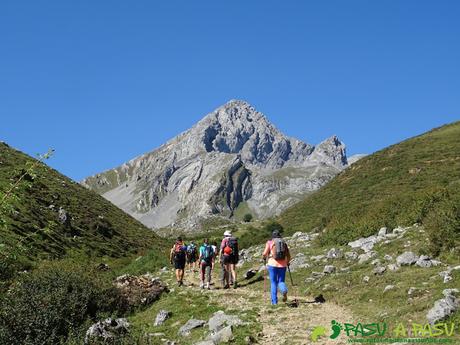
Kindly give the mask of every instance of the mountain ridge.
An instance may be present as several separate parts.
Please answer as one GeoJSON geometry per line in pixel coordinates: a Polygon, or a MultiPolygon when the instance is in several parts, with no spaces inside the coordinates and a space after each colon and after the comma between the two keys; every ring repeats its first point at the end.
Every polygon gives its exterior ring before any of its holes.
{"type": "Polygon", "coordinates": [[[285,135],[269,122],[265,115],[259,112],[246,101],[232,100],[205,116],[193,126],[152,151],[142,154],[117,167],[84,179],[81,184],[96,191],[148,226],[154,228],[176,225],[179,219],[186,227],[197,226],[199,219],[215,215],[232,217],[239,206],[245,203],[251,212],[262,218],[271,216],[302,198],[304,194],[320,187],[336,174],[348,166],[345,145],[334,135],[315,146],[285,135]]]}

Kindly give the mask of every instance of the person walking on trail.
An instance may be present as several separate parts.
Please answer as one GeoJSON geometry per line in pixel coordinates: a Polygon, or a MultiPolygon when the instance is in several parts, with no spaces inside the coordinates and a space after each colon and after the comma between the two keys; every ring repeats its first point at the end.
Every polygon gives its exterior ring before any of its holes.
{"type": "Polygon", "coordinates": [[[220,252],[222,257],[222,261],[225,270],[223,280],[224,288],[229,288],[231,283],[232,278],[234,288],[237,288],[237,279],[235,267],[238,261],[238,243],[236,238],[232,236],[231,232],[227,230],[224,233],[224,237],[221,243],[220,252]]]}
{"type": "Polygon", "coordinates": [[[198,256],[197,253],[197,247],[193,240],[191,241],[189,245],[187,247],[187,259],[189,271],[197,272],[196,271],[196,264],[198,256]]]}
{"type": "Polygon", "coordinates": [[[215,264],[216,261],[218,256],[217,243],[218,242],[214,241],[213,242],[211,245],[211,246],[213,250],[214,256],[212,262],[212,270],[214,270],[215,264]]]}
{"type": "Polygon", "coordinates": [[[199,258],[198,260],[200,264],[200,288],[203,289],[205,288],[205,277],[206,279],[206,288],[210,290],[211,276],[211,272],[215,255],[214,251],[207,238],[205,238],[199,250],[199,258]]]}
{"type": "Polygon", "coordinates": [[[176,278],[178,286],[184,285],[183,284],[184,273],[186,261],[186,251],[187,247],[183,241],[181,237],[178,237],[175,242],[170,252],[170,263],[172,264],[174,263],[176,278]]]}
{"type": "Polygon", "coordinates": [[[279,231],[275,230],[272,234],[272,239],[267,242],[263,254],[264,261],[268,269],[271,285],[271,304],[275,306],[278,302],[278,298],[277,293],[279,289],[282,294],[283,298],[282,297],[283,302],[287,302],[287,295],[288,291],[285,280],[286,271],[291,259],[289,249],[286,242],[282,239],[279,231]],[[268,264],[267,260],[268,257],[268,264]]]}

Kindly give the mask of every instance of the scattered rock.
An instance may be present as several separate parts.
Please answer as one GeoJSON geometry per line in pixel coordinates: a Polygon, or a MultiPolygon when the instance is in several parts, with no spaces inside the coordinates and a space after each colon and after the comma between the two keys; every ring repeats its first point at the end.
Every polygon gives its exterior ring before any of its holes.
{"type": "Polygon", "coordinates": [[[98,338],[105,341],[112,339],[117,338],[125,334],[129,331],[129,324],[125,318],[121,318],[117,319],[108,318],[103,321],[100,321],[93,325],[87,330],[85,338],[85,344],[88,344],[92,338],[98,338]]]}
{"type": "Polygon", "coordinates": [[[115,282],[115,286],[119,288],[130,306],[148,305],[159,299],[159,298],[163,292],[168,292],[167,285],[157,278],[147,273],[147,274],[140,276],[124,275],[116,278],[115,282]]]}
{"type": "Polygon", "coordinates": [[[100,263],[100,264],[96,266],[96,269],[102,271],[106,271],[110,270],[110,267],[108,265],[104,263],[100,263]]]}
{"type": "Polygon", "coordinates": [[[350,271],[350,267],[344,267],[340,269],[340,272],[345,273],[351,272],[350,271]]]}
{"type": "Polygon", "coordinates": [[[253,278],[257,273],[257,271],[252,269],[248,270],[244,275],[244,279],[248,280],[249,279],[253,278]]]}
{"type": "Polygon", "coordinates": [[[331,274],[335,272],[336,271],[336,267],[332,265],[326,265],[323,270],[323,273],[327,274],[331,274]]]}
{"type": "Polygon", "coordinates": [[[378,266],[373,269],[374,276],[375,275],[381,275],[386,271],[386,267],[384,266],[378,266]]]}
{"type": "Polygon", "coordinates": [[[393,259],[393,257],[391,255],[387,254],[384,256],[384,260],[388,261],[392,261],[393,259]]]}
{"type": "Polygon", "coordinates": [[[368,283],[370,281],[370,277],[368,276],[364,276],[363,278],[363,282],[368,283]]]}
{"type": "Polygon", "coordinates": [[[383,227],[379,230],[378,235],[378,236],[383,237],[387,234],[388,231],[386,227],[383,227]]]}
{"type": "Polygon", "coordinates": [[[384,293],[390,290],[393,290],[395,287],[395,285],[387,285],[386,287],[385,285],[384,292],[384,293]]]}
{"type": "Polygon", "coordinates": [[[388,270],[392,271],[396,271],[400,269],[400,266],[396,264],[391,264],[387,265],[388,270]]]}
{"type": "Polygon", "coordinates": [[[171,312],[166,310],[160,310],[157,315],[154,322],[154,326],[158,326],[163,324],[171,315],[171,312]]]}
{"type": "Polygon", "coordinates": [[[412,252],[408,251],[409,252],[405,252],[397,257],[396,260],[397,264],[401,265],[399,266],[408,265],[412,265],[416,263],[418,259],[419,259],[417,255],[412,252]]]}
{"type": "Polygon", "coordinates": [[[376,259],[372,261],[371,264],[372,265],[374,266],[379,265],[381,264],[381,260],[380,259],[376,259]]]}
{"type": "Polygon", "coordinates": [[[296,256],[290,263],[290,269],[292,273],[298,269],[305,268],[311,267],[310,266],[307,262],[306,264],[307,258],[304,254],[300,253],[296,255],[296,256]]]}
{"type": "Polygon", "coordinates": [[[203,320],[192,319],[188,320],[186,324],[185,324],[179,329],[178,334],[181,336],[186,336],[190,335],[191,330],[195,329],[196,328],[203,327],[206,323],[207,322],[203,320]]]}
{"type": "Polygon", "coordinates": [[[357,260],[358,258],[358,253],[354,251],[349,251],[351,252],[346,252],[345,254],[345,258],[348,260],[357,260]]]}
{"type": "Polygon", "coordinates": [[[232,326],[226,326],[215,334],[211,335],[211,340],[215,343],[213,344],[229,343],[233,338],[233,333],[232,326]]]}
{"type": "Polygon", "coordinates": [[[70,219],[67,212],[64,208],[60,207],[58,211],[58,221],[62,224],[67,225],[70,223],[70,219]]]}
{"type": "Polygon", "coordinates": [[[226,326],[239,326],[244,324],[244,323],[238,316],[225,314],[225,312],[223,311],[219,311],[215,313],[214,313],[212,317],[209,319],[208,324],[209,330],[214,333],[218,332],[226,326]]]}
{"type": "Polygon", "coordinates": [[[343,253],[342,250],[334,248],[333,248],[329,250],[326,256],[329,259],[339,259],[343,257],[343,253]]]}
{"type": "Polygon", "coordinates": [[[245,339],[245,344],[250,345],[254,344],[256,343],[256,339],[254,337],[250,335],[251,336],[246,336],[245,339]]]}
{"type": "Polygon", "coordinates": [[[432,308],[428,312],[426,317],[429,323],[433,325],[438,322],[446,319],[460,308],[460,300],[455,296],[460,291],[457,289],[445,289],[443,292],[444,298],[437,300],[432,308]]]}
{"type": "Polygon", "coordinates": [[[362,264],[368,261],[372,258],[376,256],[378,254],[374,251],[370,251],[368,252],[367,252],[358,256],[358,263],[361,264],[362,264]]]}
{"type": "Polygon", "coordinates": [[[408,290],[407,294],[410,296],[414,295],[414,294],[418,289],[414,287],[410,287],[408,290]]]}
{"type": "Polygon", "coordinates": [[[440,262],[436,260],[432,260],[429,256],[423,255],[421,255],[415,264],[418,266],[423,267],[430,267],[439,265],[440,262]]]}

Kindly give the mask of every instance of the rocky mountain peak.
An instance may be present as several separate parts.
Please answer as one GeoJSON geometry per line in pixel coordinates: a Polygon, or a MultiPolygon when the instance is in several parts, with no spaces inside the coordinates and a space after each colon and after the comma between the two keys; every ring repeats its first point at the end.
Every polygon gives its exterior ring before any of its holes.
{"type": "Polygon", "coordinates": [[[232,217],[239,207],[248,207],[257,217],[269,217],[299,200],[303,195],[319,188],[347,165],[345,146],[335,135],[315,147],[285,135],[269,122],[267,118],[246,101],[231,100],[207,115],[194,126],[155,150],[134,159],[118,168],[86,179],[83,184],[98,191],[121,208],[148,226],[156,228],[180,223],[189,225],[199,223],[199,219],[215,215],[232,217]]]}

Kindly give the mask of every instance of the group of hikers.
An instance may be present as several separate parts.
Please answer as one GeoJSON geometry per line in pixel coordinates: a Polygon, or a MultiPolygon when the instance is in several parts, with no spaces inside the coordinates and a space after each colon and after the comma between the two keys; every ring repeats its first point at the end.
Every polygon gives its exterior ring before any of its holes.
{"type": "MultiPolygon", "coordinates": [[[[237,281],[236,265],[239,261],[238,250],[238,240],[227,230],[218,248],[217,242],[210,243],[209,239],[205,238],[199,249],[192,240],[187,246],[181,237],[177,238],[170,252],[170,261],[174,266],[178,286],[183,285],[186,263],[190,272],[196,272],[198,263],[200,274],[200,289],[210,289],[211,281],[211,272],[214,270],[216,262],[219,262],[221,267],[221,281],[223,289],[229,289],[232,285],[235,290],[238,286],[237,281]]],[[[288,290],[285,281],[285,277],[291,258],[287,243],[283,240],[279,231],[276,230],[272,232],[272,239],[267,241],[262,256],[264,263],[269,274],[271,285],[271,304],[278,304],[277,292],[281,291],[283,303],[287,301],[287,294],[288,290]]]]}

